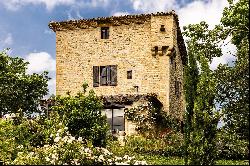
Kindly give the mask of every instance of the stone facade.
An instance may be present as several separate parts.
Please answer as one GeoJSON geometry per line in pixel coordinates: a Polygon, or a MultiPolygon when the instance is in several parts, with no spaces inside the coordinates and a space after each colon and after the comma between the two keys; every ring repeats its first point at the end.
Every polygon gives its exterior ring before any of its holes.
{"type": "Polygon", "coordinates": [[[167,13],[163,13],[140,15],[134,15],[115,17],[99,18],[84,20],[57,22],[50,22],[49,27],[56,32],[56,95],[65,95],[69,91],[73,95],[80,91],[82,83],[87,83],[89,86],[88,90],[93,89],[97,95],[137,94],[156,93],[159,101],[163,104],[163,110],[182,119],[184,109],[183,82],[183,65],[185,64],[186,54],[185,46],[179,28],[177,15],[172,11],[167,13]],[[93,66],[106,66],[109,65],[117,65],[117,86],[103,86],[93,87],[93,66]],[[101,39],[101,27],[109,27],[109,39],[101,39]],[[179,88],[180,94],[178,98],[175,92],[176,91],[175,82],[176,80],[180,81],[179,88]],[[132,79],[127,79],[127,71],[132,71],[132,79]],[[158,52],[154,50],[156,45],[158,48],[158,52]],[[161,31],[160,28],[165,28],[165,31],[161,31]],[[170,62],[175,62],[174,65],[170,62]]]}

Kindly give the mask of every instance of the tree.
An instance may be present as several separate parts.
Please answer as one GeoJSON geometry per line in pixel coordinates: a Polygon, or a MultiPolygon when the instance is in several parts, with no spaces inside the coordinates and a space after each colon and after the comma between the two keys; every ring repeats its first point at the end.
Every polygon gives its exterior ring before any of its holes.
{"type": "Polygon", "coordinates": [[[216,157],[216,129],[219,119],[218,114],[215,110],[216,81],[214,73],[210,70],[209,65],[214,55],[221,55],[221,50],[217,45],[217,41],[212,38],[211,37],[214,31],[208,29],[208,24],[201,22],[200,24],[190,25],[188,27],[184,27],[184,34],[190,39],[187,40],[189,60],[185,70],[185,94],[187,103],[186,110],[186,128],[185,133],[186,153],[185,160],[186,164],[197,165],[213,165],[215,161],[216,157]],[[197,67],[196,63],[198,62],[199,68],[197,67]]]}
{"type": "Polygon", "coordinates": [[[236,47],[236,54],[234,55],[236,59],[233,65],[231,66],[227,64],[225,65],[220,65],[216,71],[216,77],[219,83],[217,88],[218,92],[217,101],[220,104],[224,114],[225,129],[232,134],[238,134],[242,139],[249,140],[249,18],[249,2],[246,0],[239,0],[236,4],[231,0],[229,2],[229,7],[225,8],[223,14],[221,21],[222,25],[220,36],[221,40],[226,40],[231,35],[231,41],[236,47]]]}
{"type": "Polygon", "coordinates": [[[48,72],[44,72],[41,74],[37,74],[35,73],[30,75],[26,73],[28,62],[25,62],[24,59],[17,57],[11,57],[7,55],[6,51],[2,51],[4,52],[0,52],[0,117],[5,114],[10,113],[24,113],[30,116],[34,112],[39,112],[38,107],[40,99],[48,93],[47,83],[49,79],[48,76],[48,72]]]}
{"type": "Polygon", "coordinates": [[[225,129],[232,134],[237,134],[243,139],[249,139],[249,83],[249,27],[249,5],[247,0],[240,0],[236,2],[232,0],[228,0],[230,6],[225,8],[219,25],[216,25],[214,29],[210,30],[205,22],[201,22],[200,24],[190,25],[188,27],[184,27],[184,35],[189,38],[187,41],[189,61],[187,68],[191,68],[195,71],[196,67],[195,65],[191,66],[190,59],[194,57],[199,66],[199,71],[197,85],[197,89],[193,89],[189,87],[195,87],[196,82],[187,79],[191,79],[189,70],[185,70],[185,74],[186,78],[185,83],[187,107],[186,108],[186,125],[192,124],[186,130],[186,137],[187,151],[186,156],[189,160],[189,164],[214,164],[214,160],[216,159],[216,143],[215,145],[217,131],[216,127],[218,122],[219,112],[223,115],[225,124],[225,129]],[[230,42],[236,46],[235,62],[231,64],[220,65],[217,69],[213,71],[209,69],[209,65],[214,57],[218,57],[222,56],[221,48],[231,36],[230,42]],[[221,107],[215,107],[215,104],[219,105],[221,107]],[[195,97],[190,94],[196,93],[195,97]]]}
{"type": "Polygon", "coordinates": [[[185,147],[185,156],[184,154],[185,165],[187,165],[188,161],[188,153],[187,149],[190,141],[190,133],[192,129],[191,128],[191,119],[193,116],[194,102],[197,95],[197,88],[199,73],[195,56],[192,52],[189,52],[188,60],[187,64],[184,68],[184,82],[185,98],[186,104],[185,123],[184,129],[185,147]]]}

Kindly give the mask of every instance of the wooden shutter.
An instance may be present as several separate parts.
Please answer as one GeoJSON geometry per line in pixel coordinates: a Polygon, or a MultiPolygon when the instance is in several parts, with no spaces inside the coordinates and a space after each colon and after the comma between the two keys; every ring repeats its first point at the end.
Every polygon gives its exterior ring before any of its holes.
{"type": "Polygon", "coordinates": [[[112,65],[110,66],[111,80],[111,84],[109,85],[116,86],[117,84],[117,65],[112,65]]]}
{"type": "Polygon", "coordinates": [[[99,66],[93,66],[93,87],[98,87],[99,85],[99,66]]]}
{"type": "Polygon", "coordinates": [[[111,85],[111,66],[109,65],[110,66],[106,66],[107,78],[107,85],[111,85]]]}
{"type": "Polygon", "coordinates": [[[106,66],[100,66],[100,84],[101,86],[106,85],[107,85],[107,73],[106,66]]]}

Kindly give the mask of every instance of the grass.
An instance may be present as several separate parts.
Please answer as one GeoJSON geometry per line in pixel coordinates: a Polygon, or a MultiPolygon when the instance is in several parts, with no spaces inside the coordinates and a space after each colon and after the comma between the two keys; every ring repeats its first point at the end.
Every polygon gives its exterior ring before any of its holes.
{"type": "MultiPolygon", "coordinates": [[[[153,165],[184,165],[184,159],[179,157],[167,157],[160,155],[140,155],[141,157],[138,156],[138,159],[145,160],[146,160],[148,164],[153,165]]],[[[218,160],[215,165],[249,165],[249,160],[218,160]]]]}

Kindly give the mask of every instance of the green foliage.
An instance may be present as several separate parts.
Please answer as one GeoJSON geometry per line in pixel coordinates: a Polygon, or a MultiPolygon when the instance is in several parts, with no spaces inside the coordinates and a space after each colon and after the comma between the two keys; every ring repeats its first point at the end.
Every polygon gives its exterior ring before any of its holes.
{"type": "Polygon", "coordinates": [[[60,165],[64,164],[71,165],[100,165],[105,164],[103,165],[141,164],[146,164],[146,161],[138,161],[133,157],[126,155],[122,157],[118,157],[104,148],[94,147],[91,143],[91,141],[86,140],[81,137],[76,138],[70,134],[67,127],[63,123],[59,122],[61,119],[57,112],[50,113],[50,118],[40,118],[40,116],[34,119],[28,119],[18,115],[10,117],[6,119],[0,119],[0,161],[4,161],[4,164],[27,165],[60,165]],[[40,135],[42,137],[36,137],[40,135]]]}
{"type": "Polygon", "coordinates": [[[49,79],[48,76],[48,72],[44,72],[41,74],[37,74],[33,73],[32,75],[26,74],[26,70],[27,68],[28,62],[26,62],[21,58],[8,56],[5,51],[0,53],[0,117],[5,114],[14,113],[24,113],[28,115],[32,114],[34,112],[40,112],[37,108],[40,100],[43,96],[47,94],[48,90],[47,87],[47,83],[49,79]]]}
{"type": "Polygon", "coordinates": [[[216,148],[215,144],[216,130],[219,118],[217,112],[215,112],[215,108],[216,82],[213,72],[209,68],[209,63],[214,56],[215,55],[220,56],[221,52],[217,45],[217,41],[209,37],[214,32],[208,29],[208,25],[204,22],[199,23],[201,24],[191,25],[184,28],[185,30],[184,35],[190,38],[187,42],[188,46],[188,53],[190,56],[185,75],[186,79],[185,86],[186,98],[188,103],[186,116],[187,120],[186,135],[186,156],[189,160],[188,163],[194,165],[200,164],[204,164],[213,165],[215,161],[216,157],[216,148]],[[196,62],[201,66],[198,72],[196,62]],[[192,81],[188,81],[188,79],[194,79],[191,76],[197,77],[192,81]],[[189,92],[189,87],[193,90],[189,92]],[[190,73],[190,71],[194,71],[194,73],[190,73]]]}
{"type": "MultiPolygon", "coordinates": [[[[186,27],[184,27],[184,35],[189,38],[187,42],[188,48],[189,61],[187,69],[185,71],[186,83],[185,90],[186,88],[187,111],[186,120],[187,124],[186,131],[186,144],[189,144],[187,148],[188,152],[186,155],[191,160],[190,164],[213,164],[216,158],[217,150],[215,145],[216,141],[217,124],[221,115],[215,110],[215,101],[220,104],[224,119],[226,123],[225,127],[231,134],[235,132],[243,139],[249,138],[249,83],[249,71],[248,50],[249,44],[248,40],[249,34],[249,23],[248,19],[249,11],[249,3],[245,0],[240,0],[237,2],[229,1],[230,3],[229,7],[224,9],[223,15],[220,25],[216,25],[214,29],[209,29],[207,24],[204,22],[186,27]],[[209,65],[214,57],[219,57],[222,55],[221,48],[223,42],[228,39],[228,36],[232,36],[231,42],[237,46],[236,60],[233,65],[220,65],[217,70],[212,71],[209,69],[209,65]],[[197,80],[189,81],[191,75],[196,75],[197,80]],[[197,76],[197,68],[196,63],[197,61],[200,67],[197,76]],[[190,69],[194,71],[196,72],[191,74],[190,69]],[[191,124],[190,121],[190,112],[191,114],[191,124]],[[190,92],[188,88],[192,89],[190,92]]],[[[236,156],[238,151],[234,145],[236,156]]]]}
{"type": "Polygon", "coordinates": [[[106,119],[106,117],[101,114],[102,103],[92,90],[87,96],[81,93],[78,93],[77,96],[68,96],[64,97],[58,96],[55,99],[55,104],[52,108],[52,110],[59,113],[62,121],[66,124],[71,134],[77,137],[82,137],[87,140],[92,141],[93,145],[98,146],[106,146],[107,134],[109,128],[106,119]]]}
{"type": "Polygon", "coordinates": [[[249,2],[246,0],[240,0],[236,3],[230,2],[230,5],[224,9],[223,16],[221,22],[223,26],[223,30],[220,36],[223,40],[227,39],[228,35],[232,37],[231,42],[236,46],[237,50],[236,54],[234,55],[236,59],[233,65],[220,65],[216,71],[216,76],[219,83],[217,88],[218,90],[217,103],[218,101],[223,109],[225,128],[228,132],[237,133],[242,139],[249,140],[249,2]]]}
{"type": "Polygon", "coordinates": [[[150,155],[152,156],[159,155],[171,157],[175,156],[179,156],[179,157],[183,156],[184,151],[183,150],[183,137],[181,133],[171,133],[166,136],[167,137],[161,138],[147,138],[140,136],[130,136],[126,137],[126,141],[125,146],[121,147],[119,145],[118,141],[114,141],[110,142],[109,143],[107,147],[113,152],[117,155],[121,156],[125,154],[138,155],[150,155]]]}
{"type": "Polygon", "coordinates": [[[25,153],[32,150],[33,148],[42,146],[45,144],[51,143],[54,140],[50,136],[51,133],[56,133],[61,124],[59,121],[59,116],[55,114],[51,115],[51,119],[46,119],[45,117],[39,116],[33,119],[29,119],[25,117],[18,114],[12,114],[12,117],[8,117],[7,119],[0,119],[0,147],[1,151],[0,155],[0,159],[6,162],[9,162],[13,160],[17,157],[18,152],[22,152],[25,153]]]}
{"type": "Polygon", "coordinates": [[[126,119],[131,121],[136,124],[136,129],[138,133],[138,134],[142,135],[146,137],[157,137],[161,136],[162,132],[163,131],[167,129],[172,129],[178,132],[181,131],[181,125],[179,120],[170,115],[169,115],[161,109],[162,107],[163,106],[158,103],[154,102],[150,100],[150,101],[145,104],[145,103],[132,108],[125,110],[125,117],[126,119]]]}
{"type": "Polygon", "coordinates": [[[216,144],[218,148],[218,158],[223,159],[231,159],[235,160],[244,159],[248,159],[249,149],[248,151],[247,145],[250,143],[246,140],[242,140],[239,135],[238,135],[235,133],[228,133],[226,130],[222,129],[218,132],[217,137],[217,142],[216,144]]]}

